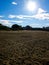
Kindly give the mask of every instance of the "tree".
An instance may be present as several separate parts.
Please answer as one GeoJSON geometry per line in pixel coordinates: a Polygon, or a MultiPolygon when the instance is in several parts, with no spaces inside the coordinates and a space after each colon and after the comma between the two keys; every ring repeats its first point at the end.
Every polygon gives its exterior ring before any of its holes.
{"type": "Polygon", "coordinates": [[[45,27],[43,27],[43,30],[48,31],[49,31],[49,26],[45,27]]]}
{"type": "Polygon", "coordinates": [[[0,30],[12,30],[10,28],[1,24],[0,25],[0,30]]]}
{"type": "Polygon", "coordinates": [[[11,28],[13,29],[11,30],[22,30],[23,28],[19,25],[15,24],[14,25],[13,24],[11,28]]]}
{"type": "Polygon", "coordinates": [[[49,31],[49,26],[48,27],[47,25],[46,30],[49,31]]]}
{"type": "Polygon", "coordinates": [[[32,30],[32,27],[28,25],[24,28],[27,30],[32,30]]]}

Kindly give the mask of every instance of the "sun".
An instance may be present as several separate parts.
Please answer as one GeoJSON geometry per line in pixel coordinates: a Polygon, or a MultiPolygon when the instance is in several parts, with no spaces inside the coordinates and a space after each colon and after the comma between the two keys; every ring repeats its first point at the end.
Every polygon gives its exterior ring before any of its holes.
{"type": "Polygon", "coordinates": [[[36,2],[30,1],[29,1],[26,6],[27,10],[30,11],[35,11],[37,4],[36,6],[36,2]]]}

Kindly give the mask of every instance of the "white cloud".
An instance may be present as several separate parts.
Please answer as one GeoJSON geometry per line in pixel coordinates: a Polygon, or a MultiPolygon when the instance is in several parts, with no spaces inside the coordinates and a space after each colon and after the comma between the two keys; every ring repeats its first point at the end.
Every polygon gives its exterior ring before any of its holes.
{"type": "Polygon", "coordinates": [[[0,18],[3,18],[5,16],[0,16],[0,18]]]}
{"type": "Polygon", "coordinates": [[[23,19],[24,19],[24,15],[17,15],[16,18],[23,19]]]}
{"type": "Polygon", "coordinates": [[[8,24],[9,22],[9,20],[4,20],[0,19],[0,23],[4,24],[8,24]]]}
{"type": "Polygon", "coordinates": [[[13,19],[14,18],[23,19],[32,18],[32,16],[24,15],[10,15],[7,17],[13,19]]]}
{"type": "Polygon", "coordinates": [[[29,25],[32,27],[42,27],[42,25],[37,23],[34,23],[29,25]]]}
{"type": "Polygon", "coordinates": [[[25,17],[22,15],[9,15],[8,18],[16,18],[23,19],[25,17]]]}
{"type": "Polygon", "coordinates": [[[20,20],[16,21],[18,20],[11,20],[10,19],[11,23],[22,23],[24,21],[20,20]]]}
{"type": "Polygon", "coordinates": [[[9,15],[8,18],[15,18],[17,16],[13,15],[9,15]]]}
{"type": "Polygon", "coordinates": [[[33,15],[33,18],[41,20],[46,20],[44,19],[49,20],[49,13],[48,13],[44,10],[40,8],[39,7],[37,14],[33,15]]]}
{"type": "Polygon", "coordinates": [[[44,19],[49,20],[49,13],[48,13],[44,10],[41,8],[40,7],[35,15],[10,15],[7,17],[12,18],[25,19],[33,19],[34,18],[40,20],[46,20],[44,19]]]}
{"type": "Polygon", "coordinates": [[[13,5],[17,5],[17,2],[12,2],[13,5]]]}
{"type": "Polygon", "coordinates": [[[0,23],[4,25],[10,26],[10,28],[12,24],[22,23],[24,21],[20,20],[4,20],[0,19],[0,23]]]}
{"type": "Polygon", "coordinates": [[[7,17],[12,19],[14,18],[23,19],[24,19],[24,15],[10,15],[7,17]]]}
{"type": "Polygon", "coordinates": [[[39,8],[37,13],[39,14],[47,12],[41,8],[39,8]]]}

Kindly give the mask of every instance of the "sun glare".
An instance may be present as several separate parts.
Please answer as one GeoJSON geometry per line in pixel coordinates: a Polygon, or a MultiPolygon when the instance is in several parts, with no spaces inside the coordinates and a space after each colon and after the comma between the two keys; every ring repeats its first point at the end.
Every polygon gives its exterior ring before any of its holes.
{"type": "Polygon", "coordinates": [[[30,11],[35,11],[37,4],[36,6],[36,2],[30,1],[29,1],[26,6],[27,10],[30,11]]]}

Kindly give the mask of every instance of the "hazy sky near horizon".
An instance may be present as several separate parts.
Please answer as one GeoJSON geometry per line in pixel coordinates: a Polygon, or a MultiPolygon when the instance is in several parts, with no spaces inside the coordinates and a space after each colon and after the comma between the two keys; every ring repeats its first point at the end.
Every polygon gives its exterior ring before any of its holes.
{"type": "Polygon", "coordinates": [[[0,0],[0,23],[7,26],[10,26],[14,24],[18,24],[24,26],[29,25],[33,27],[38,27],[49,26],[49,0],[0,0]],[[28,3],[29,1],[29,5],[28,3]],[[30,3],[31,2],[33,3],[30,3]],[[32,4],[32,5],[31,6],[31,4],[32,4]]]}

